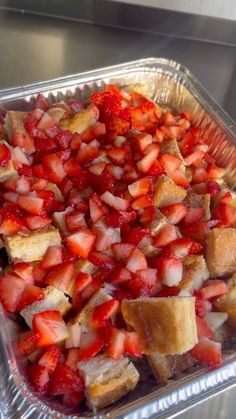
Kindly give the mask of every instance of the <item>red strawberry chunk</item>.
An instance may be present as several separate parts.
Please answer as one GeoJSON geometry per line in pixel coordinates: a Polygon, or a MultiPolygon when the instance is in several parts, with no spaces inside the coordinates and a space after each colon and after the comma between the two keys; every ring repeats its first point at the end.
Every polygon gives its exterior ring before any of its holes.
{"type": "Polygon", "coordinates": [[[197,330],[198,338],[200,339],[203,337],[212,338],[213,334],[212,330],[211,330],[206,321],[202,318],[198,316],[196,316],[196,320],[197,330]]]}
{"type": "Polygon", "coordinates": [[[186,238],[180,238],[173,241],[166,250],[166,254],[168,254],[168,252],[176,258],[183,258],[190,254],[196,254],[202,251],[203,248],[201,244],[194,242],[190,239],[186,238]]]}
{"type": "Polygon", "coordinates": [[[13,272],[23,279],[28,284],[32,284],[33,282],[33,266],[26,262],[20,262],[20,261],[14,263],[11,268],[12,268],[13,272]]]}
{"type": "Polygon", "coordinates": [[[26,230],[26,228],[23,222],[18,217],[13,214],[6,212],[8,213],[3,214],[3,218],[2,221],[0,225],[0,234],[7,236],[10,236],[15,234],[19,231],[26,230]]]}
{"type": "Polygon", "coordinates": [[[234,224],[236,220],[236,212],[235,208],[231,207],[228,203],[224,202],[219,202],[213,210],[212,213],[213,218],[218,219],[222,224],[226,226],[230,226],[234,224]]]}
{"type": "Polygon", "coordinates": [[[155,236],[153,240],[153,244],[158,247],[163,247],[169,244],[173,241],[177,239],[178,235],[177,236],[177,231],[175,226],[170,224],[166,224],[168,225],[163,226],[158,235],[155,236]]]}
{"type": "Polygon", "coordinates": [[[90,253],[89,257],[89,261],[95,265],[96,266],[105,269],[113,269],[117,264],[117,262],[115,260],[108,256],[100,252],[94,251],[90,253]]]}
{"type": "Polygon", "coordinates": [[[50,374],[51,373],[55,370],[55,369],[58,363],[59,359],[61,355],[61,350],[55,345],[53,345],[49,347],[40,358],[38,362],[38,364],[46,367],[50,374]]]}
{"type": "Polygon", "coordinates": [[[18,198],[18,205],[27,212],[37,215],[42,215],[43,213],[43,207],[44,203],[43,199],[37,197],[32,195],[20,195],[18,198]]]}
{"type": "Polygon", "coordinates": [[[21,311],[22,310],[27,306],[32,304],[37,301],[42,300],[44,297],[44,290],[34,285],[26,285],[25,289],[24,289],[17,306],[17,311],[21,311]]]}
{"type": "Polygon", "coordinates": [[[187,215],[188,211],[188,207],[185,205],[181,203],[176,203],[163,208],[162,207],[162,211],[166,217],[167,217],[169,222],[172,224],[177,224],[187,215]]]}
{"type": "Polygon", "coordinates": [[[213,179],[222,178],[225,174],[225,169],[224,169],[213,164],[210,164],[207,169],[207,173],[209,177],[213,179]]]}
{"type": "Polygon", "coordinates": [[[66,394],[63,395],[63,404],[66,406],[73,408],[78,407],[83,399],[84,399],[84,391],[79,391],[81,392],[74,392],[66,394]]]}
{"type": "Polygon", "coordinates": [[[164,284],[170,287],[178,285],[182,278],[183,270],[183,266],[180,260],[173,258],[158,258],[155,263],[158,273],[158,277],[160,281],[164,284]]]}
{"type": "Polygon", "coordinates": [[[74,310],[78,312],[81,310],[82,306],[82,298],[81,294],[88,286],[92,281],[92,276],[86,273],[80,272],[79,272],[75,279],[74,284],[74,286],[72,298],[72,305],[74,310]]]}
{"type": "Polygon", "coordinates": [[[92,193],[89,200],[89,205],[90,215],[92,222],[95,223],[98,221],[106,214],[107,210],[100,199],[96,193],[92,193]]]}
{"type": "Polygon", "coordinates": [[[194,151],[194,152],[186,157],[184,161],[187,166],[193,165],[191,166],[198,167],[200,165],[202,160],[204,156],[204,152],[199,149],[199,150],[194,151]]]}
{"type": "Polygon", "coordinates": [[[69,337],[69,333],[67,329],[66,325],[63,320],[60,312],[55,310],[48,310],[35,314],[33,317],[33,328],[34,332],[38,335],[37,344],[38,347],[46,346],[51,345],[64,340],[69,337]]]}
{"type": "Polygon", "coordinates": [[[115,184],[116,180],[109,172],[107,169],[104,169],[100,176],[90,174],[90,179],[91,185],[96,192],[100,194],[104,193],[104,192],[112,190],[115,184]]]}
{"type": "Polygon", "coordinates": [[[128,209],[129,205],[129,201],[114,195],[110,192],[109,191],[105,191],[100,197],[101,200],[113,208],[119,211],[125,211],[128,209]]]}
{"type": "Polygon", "coordinates": [[[77,365],[80,360],[79,355],[80,348],[70,348],[67,353],[66,360],[65,359],[65,364],[69,366],[72,370],[73,369],[77,370],[77,365]]]}
{"type": "Polygon", "coordinates": [[[56,153],[52,153],[54,154],[50,154],[43,157],[43,165],[47,176],[50,181],[54,183],[59,184],[65,178],[66,174],[65,170],[64,169],[61,157],[56,153]]]}
{"type": "Polygon", "coordinates": [[[77,232],[66,238],[66,242],[69,249],[73,254],[79,257],[86,259],[91,251],[94,245],[96,238],[95,234],[90,231],[90,230],[84,228],[82,229],[81,227],[80,231],[77,232]]]}
{"type": "Polygon", "coordinates": [[[34,332],[30,331],[28,331],[21,334],[17,342],[17,349],[21,354],[28,355],[36,350],[37,348],[36,341],[37,343],[37,336],[34,332]]]}
{"type": "Polygon", "coordinates": [[[195,306],[196,314],[201,317],[204,317],[207,312],[211,311],[212,307],[212,303],[211,305],[210,301],[206,300],[203,299],[200,292],[195,291],[194,294],[194,295],[196,298],[195,302],[195,306]]]}
{"type": "Polygon", "coordinates": [[[149,269],[145,269],[137,271],[133,276],[132,280],[127,283],[127,287],[130,288],[133,293],[134,297],[150,296],[154,294],[157,290],[159,288],[159,284],[157,282],[157,270],[155,269],[147,268],[149,269]]]}
{"type": "Polygon", "coordinates": [[[66,130],[64,131],[59,131],[55,137],[54,136],[55,141],[62,150],[66,150],[70,145],[72,138],[72,133],[70,131],[66,130]]]}
{"type": "Polygon", "coordinates": [[[199,341],[190,352],[191,355],[197,360],[205,363],[212,366],[216,367],[222,364],[222,360],[221,343],[217,342],[211,340],[206,337],[202,337],[199,341]]]}
{"type": "Polygon", "coordinates": [[[129,256],[131,252],[134,248],[134,245],[130,243],[127,243],[123,242],[121,243],[115,243],[112,245],[112,249],[116,259],[119,260],[126,260],[129,256]]]}
{"type": "Polygon", "coordinates": [[[74,392],[79,392],[83,391],[84,386],[81,378],[78,372],[72,369],[66,364],[58,364],[53,372],[50,377],[49,387],[49,391],[50,395],[54,396],[58,395],[62,395],[74,392]]]}
{"type": "Polygon", "coordinates": [[[185,224],[194,224],[198,222],[203,218],[204,214],[204,209],[202,208],[189,208],[187,213],[185,216],[184,220],[185,224]]]}
{"type": "Polygon", "coordinates": [[[137,133],[131,138],[133,138],[135,143],[137,147],[139,152],[143,153],[148,146],[152,144],[152,137],[150,134],[144,133],[137,133]]]}
{"type": "Polygon", "coordinates": [[[102,252],[105,251],[110,248],[111,244],[115,242],[119,242],[120,240],[120,234],[119,229],[107,228],[106,227],[106,226],[101,224],[101,225],[93,227],[93,231],[96,235],[95,249],[102,252]]]}
{"type": "Polygon", "coordinates": [[[151,197],[147,196],[143,196],[135,200],[131,205],[134,210],[138,210],[143,209],[149,207],[153,205],[153,199],[151,197]]]}
{"type": "MultiPolygon", "coordinates": [[[[137,166],[138,170],[142,173],[146,173],[149,171],[156,160],[158,156],[159,152],[159,146],[156,144],[154,144],[150,147],[154,147],[149,151],[148,151],[146,155],[140,160],[138,161],[137,166]]],[[[150,146],[144,151],[146,152],[150,146]]]]}
{"type": "Polygon", "coordinates": [[[186,189],[188,189],[190,185],[189,186],[189,182],[186,176],[183,171],[179,169],[180,170],[175,170],[172,172],[168,173],[171,178],[177,185],[182,187],[186,189]]]}
{"type": "Polygon", "coordinates": [[[138,197],[146,194],[149,192],[150,184],[150,180],[148,177],[144,177],[140,179],[133,183],[128,186],[129,193],[130,193],[132,197],[138,197]]]}
{"type": "Polygon", "coordinates": [[[163,286],[160,291],[159,290],[156,296],[159,297],[166,297],[177,296],[179,294],[180,290],[180,288],[176,286],[169,287],[167,286],[163,286]]]}
{"type": "Polygon", "coordinates": [[[35,105],[37,109],[42,109],[43,111],[47,111],[48,109],[48,103],[46,99],[43,95],[44,94],[39,93],[36,98],[35,101],[35,105]]]}
{"type": "Polygon", "coordinates": [[[207,183],[207,192],[213,197],[215,197],[219,195],[221,191],[221,187],[220,186],[217,182],[213,180],[209,180],[207,183]]]}
{"type": "Polygon", "coordinates": [[[70,295],[70,291],[73,285],[72,277],[74,272],[74,266],[73,262],[68,262],[66,263],[61,263],[61,264],[51,268],[49,272],[44,280],[46,284],[52,285],[57,288],[61,290],[67,294],[69,293],[70,295]]]}
{"type": "Polygon", "coordinates": [[[6,273],[5,275],[0,278],[0,300],[2,304],[5,309],[11,312],[15,312],[25,287],[25,281],[21,278],[19,277],[15,274],[6,273]]]}
{"type": "Polygon", "coordinates": [[[123,237],[123,241],[126,241],[136,246],[144,237],[150,235],[149,230],[138,227],[140,226],[133,228],[125,234],[125,237],[123,237]]]}
{"type": "Polygon", "coordinates": [[[34,387],[36,391],[42,394],[43,394],[47,393],[48,389],[49,377],[49,373],[48,369],[44,366],[36,364],[34,364],[28,366],[27,371],[28,377],[30,382],[34,387]]]}
{"type": "Polygon", "coordinates": [[[76,210],[73,211],[72,211],[67,214],[65,214],[65,218],[66,226],[70,233],[71,231],[72,233],[77,231],[82,227],[87,227],[84,214],[76,210]]]}
{"type": "Polygon", "coordinates": [[[130,271],[128,271],[128,269],[121,267],[119,267],[111,272],[111,274],[109,277],[109,281],[113,283],[115,285],[119,285],[124,283],[132,279],[132,277],[130,271]]]}
{"type": "Polygon", "coordinates": [[[107,156],[115,163],[119,165],[121,165],[125,164],[125,160],[126,156],[125,149],[121,147],[111,147],[107,152],[107,156]]]}
{"type": "Polygon", "coordinates": [[[181,159],[169,153],[164,153],[159,156],[159,162],[165,170],[166,172],[170,173],[174,171],[180,167],[182,163],[181,159]]]}
{"type": "Polygon", "coordinates": [[[6,166],[11,159],[11,152],[9,148],[6,144],[0,144],[0,168],[2,168],[6,166]]]}
{"type": "Polygon", "coordinates": [[[62,263],[62,247],[58,246],[49,246],[44,256],[42,262],[41,260],[40,266],[43,268],[41,269],[46,269],[50,268],[54,266],[62,263]]]}
{"type": "Polygon", "coordinates": [[[227,294],[228,290],[226,283],[222,281],[218,280],[216,280],[213,285],[209,285],[205,287],[200,290],[200,293],[203,299],[207,299],[220,296],[226,294],[227,294]]]}
{"type": "Polygon", "coordinates": [[[105,326],[109,318],[115,314],[119,306],[119,301],[118,301],[114,299],[107,301],[95,307],[92,314],[92,326],[96,328],[97,327],[105,326]]]}
{"type": "Polygon", "coordinates": [[[24,152],[28,155],[29,155],[35,152],[36,151],[34,143],[34,141],[31,137],[30,135],[23,131],[17,130],[12,133],[11,140],[11,144],[16,147],[17,146],[18,146],[23,149],[24,152]]]}
{"type": "Polygon", "coordinates": [[[29,230],[39,230],[44,228],[48,226],[52,223],[52,221],[49,217],[45,216],[35,215],[29,215],[25,217],[23,219],[26,226],[29,230]]]}
{"type": "Polygon", "coordinates": [[[63,168],[64,166],[65,173],[66,171],[67,176],[74,177],[79,177],[81,174],[82,170],[80,165],[78,161],[74,158],[70,158],[65,162],[63,168]]]}
{"type": "Polygon", "coordinates": [[[87,146],[82,148],[82,146],[78,152],[77,156],[77,160],[79,164],[84,164],[92,161],[100,155],[100,153],[96,148],[89,145],[87,146]]]}
{"type": "Polygon", "coordinates": [[[142,356],[142,352],[140,340],[138,334],[135,332],[125,332],[124,351],[124,352],[130,356],[140,357],[142,356]]]}
{"type": "Polygon", "coordinates": [[[108,337],[107,352],[109,356],[116,360],[120,359],[123,354],[124,350],[125,338],[126,337],[125,332],[114,327],[111,327],[108,337]]]}
{"type": "Polygon", "coordinates": [[[134,248],[129,255],[126,267],[129,271],[133,272],[137,272],[139,270],[147,269],[148,267],[146,259],[144,255],[139,248],[134,248]]]}

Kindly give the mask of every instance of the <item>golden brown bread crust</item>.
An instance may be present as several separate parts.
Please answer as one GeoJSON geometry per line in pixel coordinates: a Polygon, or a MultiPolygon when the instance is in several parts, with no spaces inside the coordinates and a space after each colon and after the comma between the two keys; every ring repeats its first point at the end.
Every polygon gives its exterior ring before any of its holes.
{"type": "Polygon", "coordinates": [[[209,275],[205,260],[203,256],[195,255],[190,255],[186,257],[185,257],[183,261],[183,272],[182,279],[178,286],[182,289],[185,289],[191,291],[199,289],[201,287],[204,280],[208,279],[209,275]]]}
{"type": "Polygon", "coordinates": [[[211,198],[210,194],[204,194],[188,193],[184,201],[185,204],[193,208],[203,208],[205,213],[203,219],[204,220],[209,220],[211,217],[211,213],[210,208],[211,198]]]}
{"type": "Polygon", "coordinates": [[[179,355],[162,355],[155,353],[147,357],[153,373],[158,383],[159,382],[166,382],[175,375],[178,375],[185,371],[187,371],[190,367],[194,365],[195,362],[189,353],[179,355]]]}
{"type": "Polygon", "coordinates": [[[227,321],[231,327],[236,328],[236,273],[235,273],[230,280],[227,281],[228,289],[228,293],[225,295],[215,300],[214,301],[214,308],[219,311],[224,312],[228,314],[228,319],[227,321]]]}
{"type": "Polygon", "coordinates": [[[164,139],[160,146],[160,151],[161,153],[165,153],[167,152],[177,157],[182,160],[183,160],[183,158],[180,152],[180,150],[176,139],[164,139]]]}
{"type": "Polygon", "coordinates": [[[134,300],[123,300],[121,304],[122,314],[126,323],[133,327],[139,335],[143,351],[146,354],[156,353],[167,355],[181,354],[191,349],[197,342],[197,337],[195,311],[195,297],[169,297],[167,298],[141,298],[134,300]]]}
{"type": "Polygon", "coordinates": [[[62,119],[59,123],[60,128],[63,129],[67,129],[73,133],[78,133],[80,134],[86,130],[89,126],[93,125],[96,121],[95,117],[89,108],[87,109],[83,109],[79,112],[74,114],[72,118],[64,119],[62,119]]]}
{"type": "Polygon", "coordinates": [[[92,312],[95,307],[111,299],[112,297],[101,290],[98,290],[89,300],[88,302],[83,308],[74,318],[70,319],[69,324],[73,324],[78,322],[81,326],[86,327],[90,325],[90,321],[92,312]]]}
{"type": "Polygon", "coordinates": [[[44,230],[40,230],[30,233],[26,236],[22,236],[18,234],[4,238],[6,249],[9,257],[12,261],[20,259],[24,261],[29,262],[35,261],[41,259],[45,253],[48,247],[52,245],[61,245],[61,237],[57,229],[53,227],[50,227],[44,230]]]}
{"type": "Polygon", "coordinates": [[[236,271],[236,229],[232,228],[217,228],[212,230],[207,234],[206,245],[206,260],[207,266],[211,276],[221,276],[232,273],[236,271]]]}
{"type": "Polygon", "coordinates": [[[155,186],[154,197],[154,205],[160,208],[169,205],[176,203],[182,202],[184,199],[186,195],[186,190],[181,187],[177,185],[167,176],[163,176],[156,182],[155,186]]]}

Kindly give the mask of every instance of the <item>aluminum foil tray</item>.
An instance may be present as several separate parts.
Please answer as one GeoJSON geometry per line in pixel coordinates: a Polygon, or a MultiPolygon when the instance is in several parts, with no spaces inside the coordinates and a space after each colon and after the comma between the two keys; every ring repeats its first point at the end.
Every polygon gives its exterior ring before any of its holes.
{"type": "MultiPolygon", "coordinates": [[[[136,419],[173,417],[186,410],[193,405],[201,402],[228,388],[236,385],[236,346],[228,345],[224,353],[224,364],[217,369],[212,370],[196,367],[174,380],[170,380],[166,386],[158,387],[147,365],[142,360],[137,366],[141,373],[141,381],[135,390],[121,400],[101,411],[95,416],[85,409],[76,414],[70,410],[62,410],[62,406],[53,400],[40,400],[27,385],[24,376],[24,362],[16,357],[14,349],[18,326],[10,319],[9,320],[0,305],[0,416],[5,419],[68,418],[117,418],[136,419]]],[[[210,147],[211,153],[215,156],[218,163],[226,168],[227,179],[232,188],[236,188],[236,125],[230,118],[213,100],[191,73],[184,67],[174,61],[160,58],[150,58],[79,74],[17,88],[0,91],[0,111],[13,110],[31,110],[34,106],[35,98],[38,92],[42,92],[48,99],[50,103],[75,97],[87,100],[93,91],[103,88],[109,83],[124,85],[136,83],[147,83],[149,95],[161,105],[170,107],[178,111],[190,111],[193,117],[193,123],[200,128],[210,147]]]]}

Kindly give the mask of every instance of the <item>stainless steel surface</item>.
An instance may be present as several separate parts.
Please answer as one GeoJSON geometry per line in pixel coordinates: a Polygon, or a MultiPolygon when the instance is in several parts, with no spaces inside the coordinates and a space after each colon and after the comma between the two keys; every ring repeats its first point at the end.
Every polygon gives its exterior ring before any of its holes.
{"type": "MultiPolygon", "coordinates": [[[[123,85],[144,82],[147,86],[149,95],[158,103],[172,107],[179,111],[187,110],[191,112],[194,124],[200,127],[203,136],[206,137],[213,154],[227,169],[228,177],[232,184],[236,184],[236,126],[233,122],[212,99],[187,69],[174,61],[159,59],[148,59],[63,78],[20,88],[0,91],[0,105],[6,109],[31,109],[34,105],[34,98],[38,91],[42,91],[50,102],[66,99],[72,96],[87,98],[94,89],[102,88],[106,83],[116,83],[123,85]]],[[[129,419],[133,418],[142,419],[149,417],[169,417],[185,411],[188,407],[211,397],[215,394],[236,385],[236,354],[235,349],[224,353],[224,364],[216,370],[209,370],[202,368],[196,368],[192,371],[185,374],[176,381],[172,380],[164,387],[157,387],[150,371],[142,367],[141,380],[136,389],[120,401],[99,413],[99,417],[117,417],[129,419]]],[[[8,361],[9,375],[11,379],[8,383],[4,383],[4,371],[1,380],[3,400],[2,404],[6,419],[12,417],[12,409],[19,408],[20,417],[35,418],[39,416],[43,418],[52,417],[64,418],[67,413],[71,419],[75,417],[71,411],[65,410],[55,402],[44,400],[42,404],[37,396],[29,390],[22,377],[24,366],[21,359],[17,359],[14,350],[14,342],[17,337],[17,332],[15,324],[4,316],[0,310],[0,331],[2,335],[5,353],[8,361]],[[15,405],[11,402],[14,394],[15,405]]],[[[81,411],[81,417],[91,417],[87,412],[81,411]]]]}

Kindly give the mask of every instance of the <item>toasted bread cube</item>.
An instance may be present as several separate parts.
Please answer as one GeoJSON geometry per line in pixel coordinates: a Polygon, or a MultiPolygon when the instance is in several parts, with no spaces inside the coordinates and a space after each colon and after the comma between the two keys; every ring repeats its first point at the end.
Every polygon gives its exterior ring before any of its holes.
{"type": "Polygon", "coordinates": [[[211,205],[211,198],[210,194],[203,194],[202,197],[202,206],[204,210],[205,213],[204,214],[203,220],[210,220],[211,216],[210,203],[211,205]]]}
{"type": "Polygon", "coordinates": [[[186,195],[186,193],[185,189],[177,185],[167,176],[163,176],[156,182],[155,186],[154,197],[154,205],[160,208],[176,203],[178,203],[183,201],[186,195]]]}
{"type": "Polygon", "coordinates": [[[69,324],[79,323],[79,325],[85,328],[89,326],[90,326],[91,316],[92,313],[95,307],[111,299],[112,299],[112,297],[101,290],[98,290],[89,300],[88,302],[83,308],[74,318],[70,319],[69,324]]]}
{"type": "Polygon", "coordinates": [[[211,276],[221,276],[232,273],[236,271],[236,228],[216,228],[208,232],[206,242],[206,260],[207,266],[211,276]]]}
{"type": "Polygon", "coordinates": [[[204,257],[203,256],[195,255],[190,255],[186,257],[185,257],[183,261],[183,274],[181,282],[179,283],[179,287],[186,290],[190,291],[197,290],[201,287],[204,281],[209,278],[209,274],[204,257]]]}
{"type": "Polygon", "coordinates": [[[124,319],[128,325],[132,326],[139,335],[143,351],[146,354],[158,353],[165,355],[170,355],[181,354],[191,349],[198,341],[197,336],[195,310],[195,297],[164,297],[162,298],[141,298],[134,300],[123,300],[121,304],[121,308],[124,319]]]}
{"type": "Polygon", "coordinates": [[[214,308],[218,311],[229,314],[228,315],[228,322],[231,327],[236,328],[236,274],[234,274],[231,279],[227,281],[228,291],[228,293],[214,300],[214,308]]]}
{"type": "Polygon", "coordinates": [[[176,139],[164,139],[160,146],[160,151],[161,153],[165,153],[167,152],[177,157],[182,160],[183,160],[182,154],[181,153],[176,139]]]}
{"type": "Polygon", "coordinates": [[[87,405],[91,410],[96,411],[96,409],[105,407],[118,400],[136,387],[139,379],[139,374],[132,362],[130,362],[128,358],[124,358],[117,360],[110,358],[105,354],[101,354],[87,361],[82,361],[78,363],[78,369],[84,380],[85,384],[85,393],[87,401],[87,405]]]}
{"type": "Polygon", "coordinates": [[[88,109],[83,109],[79,112],[74,114],[75,115],[71,118],[61,120],[59,123],[60,128],[68,130],[73,133],[77,133],[81,134],[82,133],[88,128],[94,124],[95,124],[96,120],[95,116],[89,107],[88,109]]]}
{"type": "Polygon", "coordinates": [[[20,131],[25,132],[24,122],[28,115],[28,113],[27,112],[15,111],[8,111],[6,114],[5,118],[5,122],[4,126],[7,132],[10,141],[13,131],[17,130],[20,131]]]}
{"type": "Polygon", "coordinates": [[[188,206],[195,208],[202,208],[204,209],[204,213],[203,220],[209,220],[211,217],[210,205],[211,203],[211,198],[210,194],[202,194],[190,193],[189,195],[188,193],[184,201],[188,206]]]}
{"type": "Polygon", "coordinates": [[[155,214],[155,219],[147,226],[149,229],[152,236],[156,236],[164,226],[168,224],[168,220],[166,216],[157,208],[156,207],[155,214]]]}
{"type": "Polygon", "coordinates": [[[179,375],[193,366],[195,362],[191,355],[187,353],[180,355],[161,355],[157,353],[148,356],[147,358],[153,373],[158,383],[159,382],[166,382],[175,375],[179,375]]]}
{"type": "Polygon", "coordinates": [[[32,322],[33,316],[37,313],[48,310],[56,310],[60,311],[63,317],[70,309],[71,305],[67,296],[60,290],[52,286],[47,286],[44,290],[45,295],[43,300],[37,301],[23,309],[20,313],[23,318],[30,328],[32,328],[32,322]]]}
{"type": "Polygon", "coordinates": [[[46,187],[46,190],[51,190],[54,194],[56,200],[62,202],[64,201],[64,198],[60,190],[56,184],[49,182],[48,183],[46,187]]]}
{"type": "Polygon", "coordinates": [[[54,245],[61,245],[61,237],[57,229],[51,227],[45,230],[31,232],[27,236],[23,236],[18,234],[4,238],[6,248],[9,258],[13,261],[19,259],[28,262],[36,261],[41,259],[45,253],[48,247],[54,245]]]}

